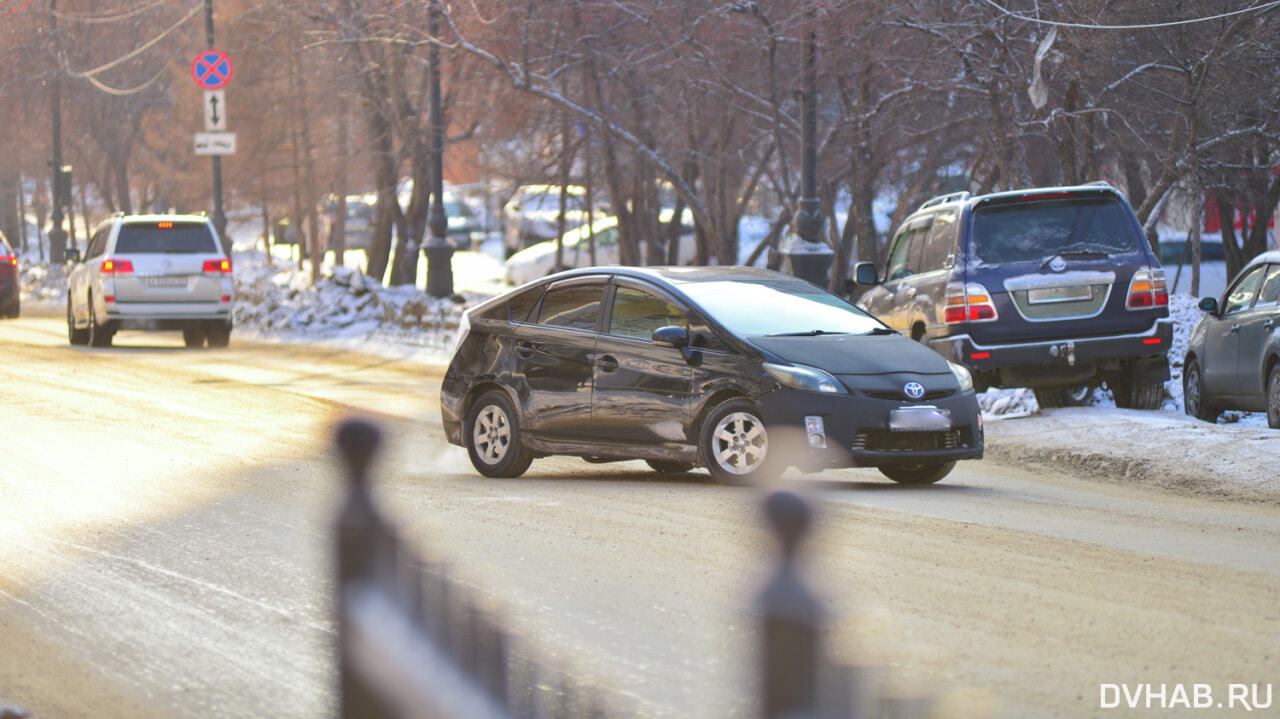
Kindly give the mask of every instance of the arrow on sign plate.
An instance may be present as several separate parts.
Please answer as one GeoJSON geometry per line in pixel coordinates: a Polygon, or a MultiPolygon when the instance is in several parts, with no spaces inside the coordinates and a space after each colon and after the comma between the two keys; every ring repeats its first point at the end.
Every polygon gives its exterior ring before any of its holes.
{"type": "Polygon", "coordinates": [[[205,90],[204,95],[204,122],[205,130],[209,132],[217,132],[227,130],[225,90],[205,90]]]}

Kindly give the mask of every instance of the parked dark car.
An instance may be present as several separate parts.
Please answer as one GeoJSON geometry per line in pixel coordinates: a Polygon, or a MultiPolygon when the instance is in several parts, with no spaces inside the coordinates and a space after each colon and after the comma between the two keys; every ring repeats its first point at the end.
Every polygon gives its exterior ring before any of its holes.
{"type": "Polygon", "coordinates": [[[807,282],[775,272],[739,267],[595,267],[567,271],[530,283],[468,311],[440,393],[447,440],[468,449],[474,468],[487,477],[513,477],[522,474],[536,457],[573,454],[594,461],[644,459],[659,472],[682,472],[703,464],[716,479],[729,483],[756,482],[776,477],[789,465],[809,471],[852,466],[875,466],[894,481],[913,484],[937,482],[960,460],[983,455],[982,423],[968,372],[904,337],[841,298],[807,282]]]}
{"type": "Polygon", "coordinates": [[[0,316],[8,318],[17,318],[20,313],[20,301],[21,281],[18,257],[2,233],[0,236],[0,316]]]}
{"type": "Polygon", "coordinates": [[[1270,251],[1256,256],[1238,274],[1221,299],[1204,297],[1198,306],[1207,313],[1193,330],[1184,362],[1184,408],[1186,413],[1212,423],[1223,410],[1265,411],[1270,428],[1280,428],[1280,251],[1270,251]]]}
{"type": "Polygon", "coordinates": [[[972,197],[965,191],[928,200],[902,223],[893,237],[883,275],[872,262],[855,265],[856,282],[871,286],[857,304],[893,327],[971,370],[979,392],[990,387],[1032,387],[1041,406],[1053,407],[1082,402],[1093,389],[1105,381],[1120,407],[1154,409],[1160,406],[1169,372],[1167,355],[1172,335],[1164,273],[1125,198],[1113,187],[1101,183],[1079,186],[1030,189],[972,197]]]}

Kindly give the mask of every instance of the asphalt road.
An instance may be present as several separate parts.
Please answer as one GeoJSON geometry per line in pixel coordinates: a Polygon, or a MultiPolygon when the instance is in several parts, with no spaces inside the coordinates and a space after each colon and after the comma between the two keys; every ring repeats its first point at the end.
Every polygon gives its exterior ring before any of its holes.
{"type": "MultiPolygon", "coordinates": [[[[443,443],[437,408],[438,371],[418,364],[312,347],[250,343],[234,336],[229,350],[185,350],[178,335],[121,333],[112,349],[71,348],[59,317],[0,322],[0,437],[0,700],[44,717],[316,717],[335,712],[330,528],[341,482],[329,444],[334,422],[352,413],[375,417],[387,429],[387,448],[377,461],[378,498],[419,550],[447,560],[456,576],[499,605],[527,644],[552,657],[560,673],[604,690],[612,707],[644,717],[749,717],[755,704],[753,599],[773,550],[754,490],[712,484],[701,470],[681,477],[658,476],[639,462],[593,465],[574,459],[541,459],[519,480],[487,480],[473,473],[462,450],[443,443]]],[[[827,644],[840,661],[870,668],[887,693],[940,696],[944,716],[1166,716],[1177,711],[1101,708],[1102,684],[1207,685],[1225,705],[1229,684],[1280,685],[1280,521],[1274,507],[1186,497],[973,461],[934,487],[899,488],[871,469],[788,476],[783,483],[813,499],[819,523],[806,548],[807,572],[831,613],[827,644]]],[[[1199,716],[1244,714],[1224,706],[1187,712],[1199,716]]]]}

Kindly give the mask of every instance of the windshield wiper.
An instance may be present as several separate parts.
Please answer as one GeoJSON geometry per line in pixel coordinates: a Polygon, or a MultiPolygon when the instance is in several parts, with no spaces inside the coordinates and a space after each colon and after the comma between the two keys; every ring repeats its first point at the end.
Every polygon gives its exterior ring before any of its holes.
{"type": "Polygon", "coordinates": [[[1045,258],[1040,267],[1041,270],[1047,267],[1052,260],[1057,257],[1086,258],[1103,258],[1110,257],[1112,253],[1105,249],[1099,248],[1079,246],[1073,249],[1068,248],[1049,256],[1045,258]]]}
{"type": "Polygon", "coordinates": [[[873,335],[892,335],[899,334],[897,331],[890,328],[884,327],[876,327],[866,334],[873,335]]]}
{"type": "Polygon", "coordinates": [[[806,331],[770,334],[769,337],[808,337],[826,335],[849,334],[848,332],[842,331],[835,331],[816,329],[806,331]]]}

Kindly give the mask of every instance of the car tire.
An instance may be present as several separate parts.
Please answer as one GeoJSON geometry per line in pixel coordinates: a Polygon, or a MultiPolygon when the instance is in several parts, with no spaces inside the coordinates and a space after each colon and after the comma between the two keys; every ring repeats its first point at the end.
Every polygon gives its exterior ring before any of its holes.
{"type": "Polygon", "coordinates": [[[785,468],[776,447],[771,455],[768,431],[757,409],[749,402],[738,398],[720,403],[708,413],[701,427],[699,447],[703,463],[717,481],[727,484],[758,484],[776,479],[785,468]]]}
{"type": "Polygon", "coordinates": [[[1213,423],[1217,420],[1219,413],[1204,387],[1203,374],[1197,362],[1193,360],[1185,365],[1183,375],[1183,388],[1184,412],[1188,415],[1203,421],[1213,423]]]}
{"type": "Polygon", "coordinates": [[[646,462],[653,470],[662,474],[680,474],[685,473],[691,470],[695,467],[695,463],[683,461],[669,460],[647,459],[646,462]]]}
{"type": "Polygon", "coordinates": [[[521,448],[519,423],[513,406],[506,394],[498,390],[491,390],[480,396],[473,404],[465,426],[465,436],[470,459],[476,470],[486,477],[501,478],[513,478],[525,473],[532,461],[532,455],[521,448]]]}
{"type": "Polygon", "coordinates": [[[931,484],[937,482],[949,474],[956,464],[954,460],[949,461],[897,462],[883,464],[878,467],[881,473],[890,479],[900,484],[915,485],[931,484]]]}
{"type": "Polygon", "coordinates": [[[1268,373],[1267,388],[1267,419],[1269,428],[1280,429],[1280,364],[1274,364],[1268,373]]]}
{"type": "Polygon", "coordinates": [[[92,297],[90,297],[88,307],[89,313],[88,344],[93,347],[111,347],[114,332],[104,324],[97,321],[96,314],[93,303],[92,297]]]}
{"type": "Polygon", "coordinates": [[[203,347],[206,340],[206,334],[203,328],[195,327],[197,328],[188,328],[182,330],[183,340],[186,347],[194,349],[203,347]]]}
{"type": "Polygon", "coordinates": [[[207,341],[209,347],[219,349],[228,347],[231,333],[231,328],[225,324],[217,323],[207,327],[205,332],[207,341]]]}
{"type": "Polygon", "coordinates": [[[1048,408],[1087,406],[1092,398],[1093,389],[1086,385],[1074,386],[1076,387],[1033,388],[1033,392],[1041,409],[1048,408]]]}
{"type": "Polygon", "coordinates": [[[70,298],[68,295],[67,302],[67,318],[68,338],[70,345],[81,346],[88,344],[89,340],[89,332],[87,328],[84,329],[76,328],[74,322],[70,298]]]}
{"type": "Polygon", "coordinates": [[[1109,384],[1116,406],[1120,408],[1147,410],[1159,409],[1162,403],[1163,395],[1163,383],[1138,382],[1129,377],[1123,377],[1109,384]]]}

